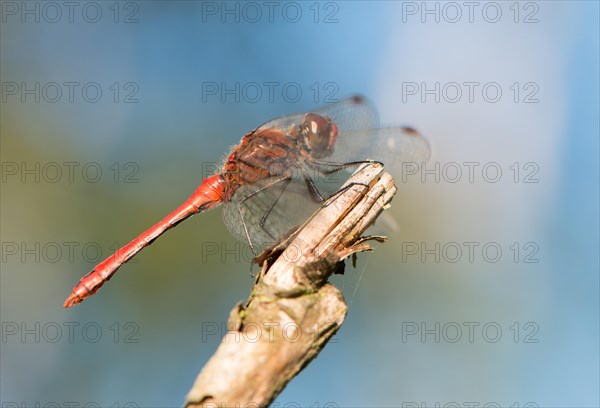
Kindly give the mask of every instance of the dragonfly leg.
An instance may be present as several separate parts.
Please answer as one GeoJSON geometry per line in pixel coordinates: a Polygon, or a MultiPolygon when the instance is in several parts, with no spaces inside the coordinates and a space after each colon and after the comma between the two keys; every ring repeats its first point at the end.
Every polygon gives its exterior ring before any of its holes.
{"type": "Polygon", "coordinates": [[[375,160],[367,160],[348,162],[344,163],[334,162],[326,162],[315,160],[306,161],[312,168],[316,169],[320,173],[324,175],[330,175],[348,168],[357,166],[363,164],[370,164],[374,163],[384,165],[380,162],[375,160]]]}
{"type": "Polygon", "coordinates": [[[324,202],[324,198],[323,196],[319,191],[313,180],[308,174],[304,173],[303,176],[308,189],[311,194],[311,195],[315,202],[320,203],[324,202]]]}
{"type": "Polygon", "coordinates": [[[251,239],[249,233],[246,223],[244,219],[244,216],[241,208],[242,200],[240,200],[236,202],[236,203],[243,229],[246,236],[246,239],[254,256],[256,257],[257,256],[257,252],[255,249],[251,239]]]}
{"type": "Polygon", "coordinates": [[[289,176],[285,176],[275,180],[268,184],[240,199],[239,202],[242,203],[248,199],[262,192],[267,190],[277,184],[281,182],[287,181],[291,181],[291,177],[289,176]]]}
{"type": "MultiPolygon", "coordinates": [[[[278,193],[276,197],[270,205],[266,212],[263,215],[260,221],[260,225],[267,233],[269,232],[265,230],[264,226],[266,222],[267,217],[268,217],[279,200],[284,192],[291,181],[291,177],[287,177],[277,182],[276,183],[282,182],[283,182],[282,188],[281,189],[278,193]]],[[[270,185],[268,187],[272,187],[275,183],[274,183],[270,185]]]]}
{"type": "MultiPolygon", "coordinates": [[[[330,175],[343,170],[363,164],[370,164],[374,163],[384,165],[380,162],[375,160],[370,160],[356,161],[344,163],[332,162],[324,162],[315,160],[311,160],[308,164],[319,172],[324,175],[330,175]]],[[[362,183],[353,182],[335,192],[325,200],[321,197],[324,208],[333,202],[337,196],[346,191],[350,188],[357,185],[368,187],[368,186],[362,183]]],[[[312,188],[317,189],[311,179],[307,180],[307,176],[305,174],[305,179],[312,195],[314,194],[312,188]],[[312,187],[308,182],[312,182],[312,187]]],[[[321,195],[316,191],[317,194],[321,195]]]]}
{"type": "Polygon", "coordinates": [[[349,189],[354,186],[361,186],[366,188],[370,187],[366,184],[357,182],[353,182],[341,188],[327,198],[323,204],[323,208],[328,206],[341,194],[349,189]]]}
{"type": "Polygon", "coordinates": [[[286,176],[273,181],[267,185],[251,193],[237,201],[237,207],[242,225],[243,226],[247,241],[254,255],[258,255],[251,239],[241,206],[245,201],[258,194],[280,183],[284,183],[283,187],[262,217],[260,223],[261,228],[273,239],[275,239],[264,227],[266,219],[271,212],[288,185],[291,181],[291,176],[286,176]]]}

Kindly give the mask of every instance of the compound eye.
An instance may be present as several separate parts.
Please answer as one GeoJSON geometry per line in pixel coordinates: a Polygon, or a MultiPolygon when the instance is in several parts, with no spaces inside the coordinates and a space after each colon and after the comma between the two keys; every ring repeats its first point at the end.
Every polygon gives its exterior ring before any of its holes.
{"type": "Polygon", "coordinates": [[[334,142],[335,135],[332,131],[332,126],[331,122],[328,118],[312,113],[308,113],[305,117],[303,126],[305,134],[305,139],[308,146],[310,148],[311,154],[314,158],[321,158],[326,157],[331,154],[331,150],[334,142]]]}

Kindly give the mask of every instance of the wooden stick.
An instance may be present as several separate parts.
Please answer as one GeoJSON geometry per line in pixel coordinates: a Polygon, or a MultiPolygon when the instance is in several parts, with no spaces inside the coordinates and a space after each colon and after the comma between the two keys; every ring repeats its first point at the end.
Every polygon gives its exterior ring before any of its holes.
{"type": "Polygon", "coordinates": [[[327,282],[332,273],[343,271],[344,260],[355,253],[371,249],[362,234],[388,205],[397,190],[392,179],[379,163],[371,163],[360,168],[346,183],[346,189],[331,199],[302,226],[283,243],[261,258],[262,268],[246,305],[237,304],[229,315],[228,331],[217,350],[199,374],[185,401],[185,407],[266,406],[272,402],[290,380],[315,358],[341,326],[347,313],[347,306],[340,291],[327,282]]]}

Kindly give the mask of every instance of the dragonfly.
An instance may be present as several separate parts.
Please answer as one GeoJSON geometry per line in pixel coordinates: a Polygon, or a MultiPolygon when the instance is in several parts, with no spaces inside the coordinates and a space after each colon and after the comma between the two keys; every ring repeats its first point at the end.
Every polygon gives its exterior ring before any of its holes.
{"type": "Polygon", "coordinates": [[[330,197],[334,196],[343,182],[359,164],[374,161],[382,162],[386,167],[400,170],[405,162],[420,163],[429,159],[430,149],[428,141],[412,127],[397,127],[379,128],[376,110],[365,97],[357,95],[312,111],[284,116],[269,121],[249,132],[231,150],[219,171],[205,179],[189,198],[168,215],[103,261],[80,280],[64,303],[64,308],[70,308],[96,293],[116,272],[119,268],[168,230],[195,214],[203,212],[222,204],[224,221],[230,232],[242,242],[247,242],[254,254],[283,238],[292,228],[301,224],[330,197]]]}

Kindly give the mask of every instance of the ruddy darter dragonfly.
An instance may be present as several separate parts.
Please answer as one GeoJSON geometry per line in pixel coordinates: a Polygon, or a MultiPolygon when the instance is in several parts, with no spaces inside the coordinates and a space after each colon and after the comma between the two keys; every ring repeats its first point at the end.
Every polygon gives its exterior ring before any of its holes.
{"type": "Polygon", "coordinates": [[[233,147],[220,171],[206,179],[185,202],[159,222],[108,257],[80,280],[64,303],[64,307],[69,308],[94,294],[125,263],[169,229],[193,215],[224,203],[223,216],[228,229],[239,239],[248,243],[254,253],[279,240],[295,226],[303,223],[329,197],[336,192],[352,170],[359,164],[374,160],[384,163],[387,169],[400,166],[407,162],[420,162],[428,159],[430,151],[428,142],[410,127],[377,128],[377,114],[366,98],[355,96],[307,113],[295,114],[273,119],[245,135],[237,146],[233,147]]]}

